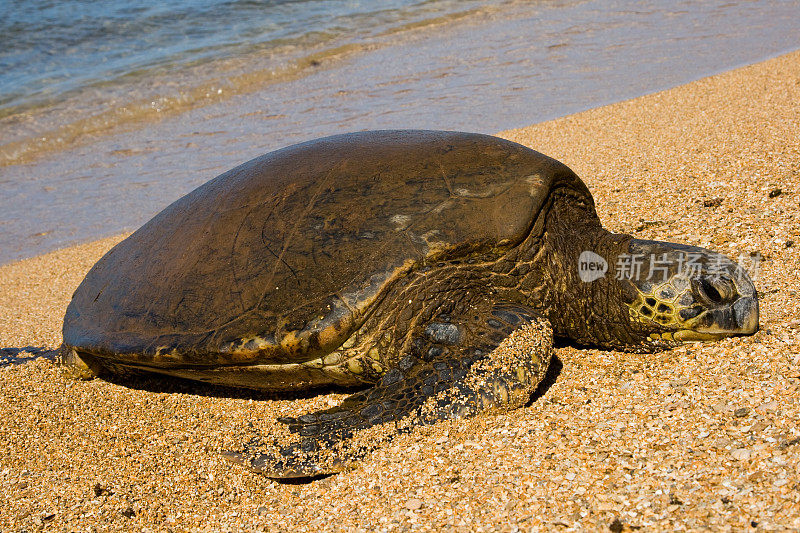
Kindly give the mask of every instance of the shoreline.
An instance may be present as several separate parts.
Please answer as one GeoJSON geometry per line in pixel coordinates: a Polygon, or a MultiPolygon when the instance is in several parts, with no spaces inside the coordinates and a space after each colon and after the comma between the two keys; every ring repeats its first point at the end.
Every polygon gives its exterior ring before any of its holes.
{"type": "MultiPolygon", "coordinates": [[[[85,528],[202,530],[473,530],[633,529],[664,531],[730,528],[761,531],[800,530],[800,241],[800,50],[660,92],[498,134],[565,162],[589,185],[607,230],[707,247],[733,257],[759,252],[764,258],[756,284],[760,294],[761,330],[754,336],[686,346],[652,355],[572,348],[558,348],[553,382],[531,405],[518,410],[439,424],[396,438],[353,471],[305,484],[279,484],[224,461],[218,451],[237,447],[247,431],[277,432],[275,419],[336,404],[343,393],[275,400],[183,383],[72,381],[45,359],[0,367],[0,414],[7,422],[0,430],[0,529],[85,528]]],[[[122,235],[63,249],[0,267],[0,349],[58,348],[62,314],[75,287],[92,264],[122,235]]]]}
{"type": "Polygon", "coordinates": [[[363,42],[363,52],[337,55],[347,50],[335,47],[321,56],[309,56],[301,77],[273,78],[272,70],[284,61],[270,56],[251,61],[241,57],[221,70],[211,66],[209,76],[220,81],[204,85],[207,76],[173,71],[158,79],[132,80],[109,93],[103,88],[65,106],[48,118],[40,114],[4,130],[4,141],[14,142],[16,126],[32,134],[35,143],[56,143],[51,150],[31,163],[2,166],[4,194],[0,199],[0,264],[77,243],[135,229],[167,205],[202,183],[252,157],[301,141],[354,130],[397,128],[448,129],[492,133],[507,128],[523,126],[671,87],[744,63],[754,62],[800,45],[793,9],[778,0],[757,0],[746,4],[692,0],[682,8],[669,2],[655,2],[646,10],[602,9],[598,0],[532,4],[513,0],[495,0],[507,7],[477,13],[449,23],[404,31],[363,42]],[[115,127],[129,118],[148,127],[115,127]],[[70,137],[81,142],[68,148],[60,145],[70,137]],[[172,114],[162,96],[177,106],[172,114]],[[55,135],[52,129],[67,128],[55,135]]]}
{"type": "Polygon", "coordinates": [[[140,79],[126,88],[134,97],[129,101],[124,100],[123,84],[118,80],[112,80],[107,103],[101,100],[97,90],[104,85],[99,81],[76,90],[55,103],[46,102],[0,116],[0,125],[21,130],[9,140],[0,141],[0,168],[16,165],[35,164],[38,160],[94,143],[105,136],[130,133],[165,120],[175,120],[182,114],[269,89],[273,85],[299,80],[320,68],[335,68],[336,64],[362,54],[422,37],[436,28],[450,28],[511,10],[509,6],[489,5],[412,21],[396,26],[388,26],[383,32],[352,37],[344,35],[304,48],[289,44],[240,56],[222,57],[207,63],[185,66],[180,69],[180,82],[168,81],[164,72],[156,72],[154,80],[140,79]],[[100,100],[94,106],[79,113],[77,118],[68,119],[70,107],[87,98],[100,100]],[[165,92],[146,93],[142,86],[153,85],[165,92]],[[49,118],[40,124],[40,113],[49,118]],[[247,64],[258,65],[245,70],[247,64]]]}

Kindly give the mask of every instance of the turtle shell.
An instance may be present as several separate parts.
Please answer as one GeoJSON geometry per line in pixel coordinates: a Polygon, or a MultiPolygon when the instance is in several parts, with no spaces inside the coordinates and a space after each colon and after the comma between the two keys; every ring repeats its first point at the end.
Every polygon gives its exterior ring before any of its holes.
{"type": "Polygon", "coordinates": [[[500,253],[522,243],[558,174],[583,185],[565,165],[516,143],[485,135],[428,131],[380,131],[339,135],[295,145],[258,157],[219,176],[176,201],[102,257],[80,284],[66,312],[63,330],[64,343],[83,352],[162,367],[181,365],[274,364],[306,361],[333,351],[355,331],[392,282],[416,268],[484,250],[500,253]]]}

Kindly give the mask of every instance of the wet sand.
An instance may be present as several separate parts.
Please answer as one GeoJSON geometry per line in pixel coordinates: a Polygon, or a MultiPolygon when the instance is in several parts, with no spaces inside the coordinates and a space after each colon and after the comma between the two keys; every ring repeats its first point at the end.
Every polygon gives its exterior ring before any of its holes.
{"type": "Polygon", "coordinates": [[[89,268],[119,237],[78,246],[0,268],[0,359],[38,354],[34,360],[0,369],[0,530],[288,530],[455,530],[459,531],[530,530],[800,530],[800,105],[800,51],[666,91],[501,134],[564,161],[592,188],[603,223],[611,230],[708,247],[734,258],[758,252],[764,257],[756,283],[760,294],[761,331],[753,336],[641,355],[587,349],[559,348],[543,393],[527,407],[508,413],[438,424],[395,439],[353,471],[305,484],[280,484],[225,462],[218,451],[238,447],[241,436],[251,430],[277,432],[276,418],[334,405],[344,394],[275,399],[181,383],[78,381],[66,378],[48,359],[60,341],[60,322],[71,293],[89,268]]]}

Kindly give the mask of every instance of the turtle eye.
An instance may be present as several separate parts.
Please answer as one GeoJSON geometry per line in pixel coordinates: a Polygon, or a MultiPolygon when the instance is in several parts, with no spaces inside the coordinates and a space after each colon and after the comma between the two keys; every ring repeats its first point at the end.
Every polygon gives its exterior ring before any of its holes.
{"type": "Polygon", "coordinates": [[[728,277],[702,277],[697,282],[695,288],[697,294],[702,301],[709,304],[718,305],[732,300],[736,296],[736,292],[732,282],[728,277]]]}

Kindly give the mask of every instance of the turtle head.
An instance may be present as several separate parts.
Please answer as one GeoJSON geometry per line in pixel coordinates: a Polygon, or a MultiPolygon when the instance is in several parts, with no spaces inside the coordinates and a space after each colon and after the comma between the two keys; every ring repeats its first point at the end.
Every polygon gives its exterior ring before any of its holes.
{"type": "Polygon", "coordinates": [[[616,256],[615,279],[620,283],[630,320],[630,331],[646,344],[670,346],[681,342],[715,340],[730,336],[754,334],[758,328],[759,317],[757,294],[753,283],[744,267],[719,254],[703,248],[662,242],[630,239],[626,252],[616,256]]]}
{"type": "Polygon", "coordinates": [[[582,344],[629,351],[653,351],[692,341],[715,340],[730,336],[754,334],[758,329],[759,315],[757,292],[744,266],[757,266],[755,259],[748,265],[741,265],[718,253],[699,247],[640,239],[603,229],[586,195],[582,202],[569,198],[554,202],[547,213],[546,226],[541,243],[532,240],[532,263],[538,266],[518,286],[531,291],[530,302],[541,305],[543,314],[549,319],[557,336],[582,344]]]}

